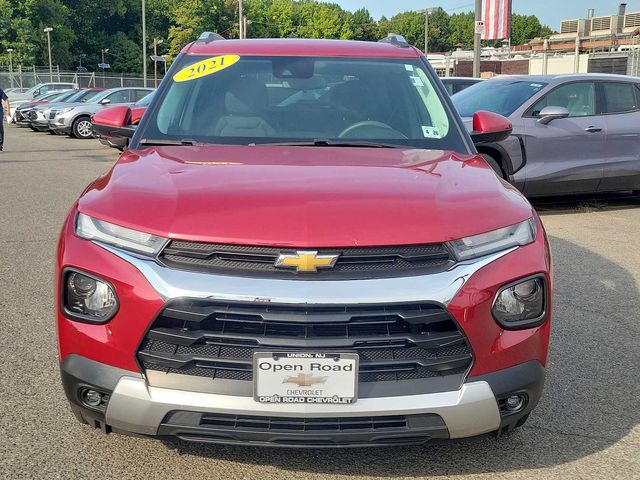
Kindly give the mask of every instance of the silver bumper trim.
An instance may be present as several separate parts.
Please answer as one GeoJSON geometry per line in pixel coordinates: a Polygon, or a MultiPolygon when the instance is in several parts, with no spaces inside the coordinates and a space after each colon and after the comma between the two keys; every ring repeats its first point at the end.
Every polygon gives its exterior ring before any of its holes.
{"type": "Polygon", "coordinates": [[[341,281],[272,279],[240,277],[201,273],[167,268],[160,265],[153,260],[141,258],[115,247],[94,241],[98,245],[131,264],[141,272],[157,292],[166,300],[183,297],[198,298],[208,298],[231,301],[266,302],[290,304],[360,304],[420,302],[431,301],[447,305],[472,275],[479,270],[499,258],[513,251],[516,247],[471,261],[459,263],[448,271],[428,275],[393,278],[383,278],[364,280],[342,280],[341,281]]]}
{"type": "Polygon", "coordinates": [[[114,428],[139,434],[156,435],[163,418],[171,411],[178,410],[225,414],[291,417],[333,417],[403,415],[433,413],[442,417],[448,428],[451,438],[469,437],[497,430],[500,424],[500,416],[497,403],[489,384],[484,381],[466,383],[457,391],[418,395],[361,399],[352,405],[260,404],[251,397],[244,397],[194,392],[152,387],[143,379],[126,376],[121,378],[111,396],[106,413],[106,423],[114,428]]]}

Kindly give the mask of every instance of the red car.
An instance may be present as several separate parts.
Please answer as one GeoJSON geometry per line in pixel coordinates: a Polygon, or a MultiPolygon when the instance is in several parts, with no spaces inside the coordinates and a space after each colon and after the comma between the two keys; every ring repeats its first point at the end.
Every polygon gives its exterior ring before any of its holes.
{"type": "Polygon", "coordinates": [[[516,189],[497,177],[472,144],[504,138],[512,128],[505,118],[485,112],[476,112],[473,132],[469,135],[425,56],[396,35],[377,43],[315,40],[222,40],[214,34],[206,34],[182,50],[138,126],[131,126],[131,110],[125,106],[96,113],[94,120],[104,132],[132,136],[129,146],[110,171],[89,185],[74,205],[62,229],[57,256],[57,312],[62,380],[76,418],[105,430],[195,441],[287,446],[385,446],[508,431],[523,424],[541,397],[551,322],[551,262],[548,240],[535,210],[516,189]]]}
{"type": "MultiPolygon", "coordinates": [[[[94,120],[94,116],[92,116],[91,120],[94,131],[94,134],[99,140],[103,144],[123,151],[127,146],[129,142],[129,138],[121,133],[117,132],[109,132],[108,125],[103,125],[97,129],[94,120]],[[101,134],[100,131],[105,131],[105,126],[107,129],[107,133],[101,134]]],[[[134,104],[130,111],[129,125],[138,125],[152,99],[156,91],[150,93],[134,104]]],[[[122,108],[122,106],[113,106],[106,110],[115,109],[113,112],[119,112],[122,108]]],[[[109,113],[106,117],[110,117],[113,113],[109,113]]]]}

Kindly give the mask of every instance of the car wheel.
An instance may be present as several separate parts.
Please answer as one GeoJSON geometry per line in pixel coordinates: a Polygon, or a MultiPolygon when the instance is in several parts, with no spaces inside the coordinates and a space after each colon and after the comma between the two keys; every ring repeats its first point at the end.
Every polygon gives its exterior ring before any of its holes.
{"type": "Polygon", "coordinates": [[[487,154],[482,153],[479,155],[481,155],[499,177],[504,179],[506,178],[504,172],[497,161],[494,158],[487,154]]]}
{"type": "Polygon", "coordinates": [[[33,131],[37,132],[39,130],[37,129],[33,126],[30,125],[29,128],[33,131]]]}
{"type": "Polygon", "coordinates": [[[93,138],[93,131],[91,122],[89,117],[80,117],[73,122],[72,129],[72,133],[75,138],[84,139],[93,138]]]}
{"type": "Polygon", "coordinates": [[[636,197],[640,198],[640,190],[634,190],[633,192],[632,190],[632,195],[636,196],[636,197]]]}

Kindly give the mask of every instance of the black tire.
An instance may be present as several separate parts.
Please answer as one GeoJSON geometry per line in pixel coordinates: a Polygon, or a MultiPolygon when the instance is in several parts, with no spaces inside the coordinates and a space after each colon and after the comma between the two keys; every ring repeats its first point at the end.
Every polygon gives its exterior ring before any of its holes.
{"type": "Polygon", "coordinates": [[[38,132],[38,128],[37,130],[34,126],[30,125],[29,126],[29,127],[32,131],[37,132],[38,132]]]}
{"type": "Polygon", "coordinates": [[[93,138],[93,132],[90,117],[86,116],[81,116],[74,120],[71,133],[73,137],[80,139],[86,139],[93,138]]]}
{"type": "Polygon", "coordinates": [[[489,155],[484,153],[480,154],[491,167],[497,175],[501,178],[506,179],[504,172],[500,166],[500,165],[496,159],[489,155]]]}
{"type": "Polygon", "coordinates": [[[633,192],[632,190],[632,195],[636,196],[636,197],[640,198],[640,190],[634,190],[633,192]]]}

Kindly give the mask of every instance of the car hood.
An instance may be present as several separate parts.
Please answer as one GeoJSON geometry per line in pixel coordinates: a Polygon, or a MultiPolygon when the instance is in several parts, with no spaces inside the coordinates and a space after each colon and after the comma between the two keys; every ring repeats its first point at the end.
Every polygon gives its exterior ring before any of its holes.
{"type": "Polygon", "coordinates": [[[43,110],[61,108],[65,108],[71,106],[73,106],[82,105],[80,104],[64,102],[52,102],[50,103],[38,105],[36,107],[37,110],[43,110]]]}
{"type": "Polygon", "coordinates": [[[480,157],[459,155],[443,151],[407,149],[253,146],[221,146],[183,147],[155,147],[140,151],[126,151],[107,174],[90,185],[79,200],[79,211],[103,220],[158,235],[187,240],[238,244],[305,247],[334,247],[415,244],[447,241],[495,229],[522,221],[532,216],[532,209],[528,202],[515,188],[500,180],[480,157]]]}

